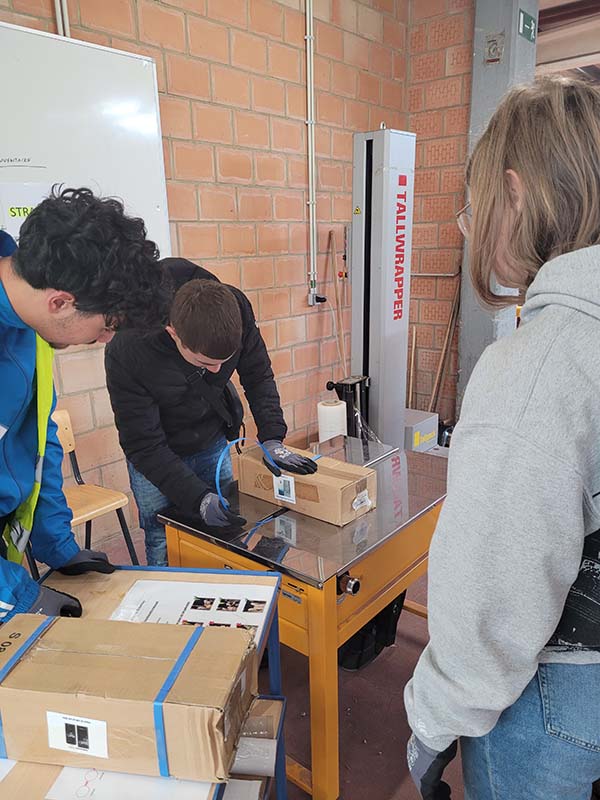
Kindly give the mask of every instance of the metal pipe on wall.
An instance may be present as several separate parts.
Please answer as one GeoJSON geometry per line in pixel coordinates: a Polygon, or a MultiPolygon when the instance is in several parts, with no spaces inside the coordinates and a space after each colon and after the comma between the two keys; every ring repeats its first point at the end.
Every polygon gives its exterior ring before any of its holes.
{"type": "Polygon", "coordinates": [[[69,13],[68,11],[67,0],[60,0],[61,5],[62,17],[64,36],[69,37],[71,36],[70,31],[69,13]]]}
{"type": "Polygon", "coordinates": [[[57,27],[57,31],[58,35],[65,36],[64,28],[62,8],[62,0],[54,0],[55,11],[55,15],[57,27]]]}
{"type": "Polygon", "coordinates": [[[317,303],[317,232],[316,209],[316,168],[315,145],[315,103],[314,80],[314,29],[313,0],[306,0],[306,34],[305,38],[306,44],[307,117],[306,121],[307,131],[308,187],[309,249],[308,290],[308,303],[311,307],[317,303]]]}

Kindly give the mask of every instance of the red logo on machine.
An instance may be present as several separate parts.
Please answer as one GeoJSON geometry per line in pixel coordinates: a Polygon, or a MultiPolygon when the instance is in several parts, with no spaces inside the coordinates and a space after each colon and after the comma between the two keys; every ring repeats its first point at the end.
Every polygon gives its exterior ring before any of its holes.
{"type": "Polygon", "coordinates": [[[406,249],[407,187],[407,175],[399,174],[398,179],[398,189],[396,199],[395,228],[395,256],[394,279],[394,292],[393,317],[394,321],[403,319],[404,307],[404,281],[406,249]]]}

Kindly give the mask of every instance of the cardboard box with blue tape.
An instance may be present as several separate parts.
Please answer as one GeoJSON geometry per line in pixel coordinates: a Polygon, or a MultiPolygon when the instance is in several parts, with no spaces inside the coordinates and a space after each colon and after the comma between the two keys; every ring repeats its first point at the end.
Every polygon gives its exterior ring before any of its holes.
{"type": "Polygon", "coordinates": [[[241,729],[257,689],[256,649],[247,630],[81,619],[48,618],[32,615],[18,615],[3,625],[0,647],[0,756],[21,761],[92,768],[143,775],[168,775],[185,780],[217,782],[228,779],[241,729]]]}

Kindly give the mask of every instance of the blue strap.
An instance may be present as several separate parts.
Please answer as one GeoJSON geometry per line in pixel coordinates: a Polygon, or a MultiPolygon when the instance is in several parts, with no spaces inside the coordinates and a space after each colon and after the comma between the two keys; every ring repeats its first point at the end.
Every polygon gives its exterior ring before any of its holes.
{"type": "MultiPolygon", "coordinates": [[[[21,645],[0,671],[0,685],[8,675],[26,653],[35,643],[50,625],[55,621],[56,617],[46,617],[43,621],[21,645]]],[[[0,758],[8,758],[7,754],[2,719],[0,715],[0,758]]]]}
{"type": "Polygon", "coordinates": [[[169,769],[163,710],[163,703],[176,680],[203,631],[203,627],[196,627],[183,650],[175,663],[154,701],[153,708],[159,768],[161,777],[170,777],[169,769]]]}
{"type": "MultiPolygon", "coordinates": [[[[217,464],[215,476],[215,485],[220,502],[224,509],[229,509],[230,505],[228,501],[222,493],[220,483],[220,475],[223,462],[231,447],[239,443],[246,441],[248,437],[240,437],[226,444],[219,457],[217,464]]],[[[268,451],[261,442],[257,440],[256,442],[263,452],[265,458],[277,471],[279,468],[268,451]]]]}

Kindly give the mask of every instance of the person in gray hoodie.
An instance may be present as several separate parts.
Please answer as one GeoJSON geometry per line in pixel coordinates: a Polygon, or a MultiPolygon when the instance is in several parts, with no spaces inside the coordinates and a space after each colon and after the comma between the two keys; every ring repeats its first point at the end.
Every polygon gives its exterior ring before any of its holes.
{"type": "Polygon", "coordinates": [[[424,799],[435,800],[451,797],[442,775],[460,740],[466,800],[590,800],[591,784],[600,777],[600,95],[591,84],[567,78],[547,77],[508,93],[476,146],[466,174],[472,201],[460,214],[459,224],[468,239],[472,282],[483,304],[497,308],[519,300],[499,290],[496,282],[526,295],[519,329],[486,349],[471,376],[450,450],[448,493],[432,543],[429,564],[429,642],[405,691],[405,704],[413,735],[408,746],[409,769],[424,799]]]}

